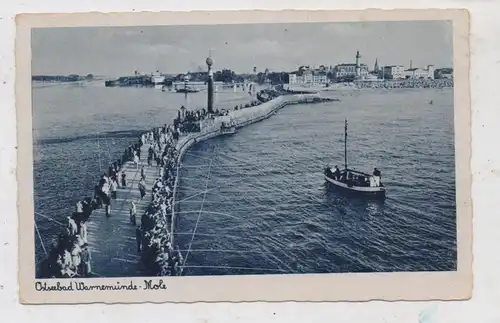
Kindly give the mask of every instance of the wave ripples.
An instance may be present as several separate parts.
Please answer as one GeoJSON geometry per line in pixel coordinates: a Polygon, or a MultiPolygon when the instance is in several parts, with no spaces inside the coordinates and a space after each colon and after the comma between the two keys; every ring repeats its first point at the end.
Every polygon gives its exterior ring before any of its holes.
{"type": "Polygon", "coordinates": [[[183,272],[188,275],[361,272],[440,271],[456,269],[456,232],[452,90],[403,90],[385,94],[369,91],[357,94],[346,93],[340,103],[330,104],[289,106],[268,120],[242,129],[234,136],[217,138],[196,145],[186,154],[182,166],[177,240],[181,249],[191,249],[183,272]],[[375,166],[380,168],[389,191],[387,200],[382,202],[344,196],[325,184],[321,173],[327,162],[343,164],[343,118],[349,119],[349,150],[350,166],[368,172],[375,166]],[[204,200],[195,194],[205,191],[204,200]],[[207,176],[211,181],[205,187],[207,176]],[[191,238],[196,223],[196,233],[191,238]],[[427,104],[432,99],[435,105],[427,104]]]}

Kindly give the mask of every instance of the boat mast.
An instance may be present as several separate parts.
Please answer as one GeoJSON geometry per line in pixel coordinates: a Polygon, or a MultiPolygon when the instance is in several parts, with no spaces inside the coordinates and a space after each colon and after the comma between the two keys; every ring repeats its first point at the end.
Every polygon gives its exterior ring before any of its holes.
{"type": "Polygon", "coordinates": [[[347,165],[348,167],[347,162],[347,125],[348,127],[347,119],[345,119],[345,137],[344,144],[345,152],[344,150],[345,156],[345,168],[347,171],[347,165]]]}

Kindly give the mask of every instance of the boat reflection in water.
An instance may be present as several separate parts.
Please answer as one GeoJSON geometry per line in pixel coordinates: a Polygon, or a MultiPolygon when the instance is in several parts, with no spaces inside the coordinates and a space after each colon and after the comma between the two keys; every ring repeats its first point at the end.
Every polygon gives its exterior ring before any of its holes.
{"type": "Polygon", "coordinates": [[[350,191],[341,189],[336,189],[334,185],[327,181],[324,182],[325,201],[329,208],[335,208],[340,216],[336,218],[345,224],[346,217],[351,221],[356,219],[361,223],[365,221],[370,221],[376,218],[385,216],[391,207],[387,205],[384,199],[376,195],[363,195],[363,198],[359,198],[359,194],[354,194],[350,191]]]}
{"type": "Polygon", "coordinates": [[[345,138],[344,142],[345,146],[345,162],[344,169],[340,170],[337,165],[333,170],[329,165],[324,170],[324,176],[327,182],[351,195],[358,195],[374,197],[384,199],[386,196],[386,189],[381,180],[381,172],[375,167],[373,174],[369,174],[348,168],[347,159],[347,120],[345,120],[345,138]]]}

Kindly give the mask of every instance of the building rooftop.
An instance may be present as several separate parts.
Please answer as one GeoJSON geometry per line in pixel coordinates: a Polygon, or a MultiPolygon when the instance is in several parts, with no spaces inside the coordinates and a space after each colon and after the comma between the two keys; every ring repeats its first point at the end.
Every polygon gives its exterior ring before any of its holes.
{"type": "MultiPolygon", "coordinates": [[[[337,66],[356,66],[356,64],[354,63],[344,63],[340,64],[335,65],[337,66]]],[[[360,63],[360,66],[367,67],[367,65],[362,63],[361,65],[360,63]]]]}

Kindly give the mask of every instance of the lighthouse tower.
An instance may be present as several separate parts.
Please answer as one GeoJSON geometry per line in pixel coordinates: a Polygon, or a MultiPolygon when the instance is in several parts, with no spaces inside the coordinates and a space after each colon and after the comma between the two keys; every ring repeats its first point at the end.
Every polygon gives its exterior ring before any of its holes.
{"type": "Polygon", "coordinates": [[[356,75],[356,79],[360,79],[361,77],[360,60],[361,56],[358,49],[356,56],[356,70],[355,68],[356,75]]]}
{"type": "Polygon", "coordinates": [[[212,70],[213,60],[210,54],[209,56],[206,60],[206,64],[208,68],[207,93],[207,107],[208,113],[213,113],[213,72],[212,70]]]}

